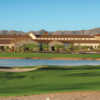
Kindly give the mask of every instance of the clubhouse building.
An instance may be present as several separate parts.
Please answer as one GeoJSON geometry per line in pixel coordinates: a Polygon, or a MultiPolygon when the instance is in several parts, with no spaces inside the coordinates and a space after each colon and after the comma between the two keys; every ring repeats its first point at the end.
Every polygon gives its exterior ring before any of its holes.
{"type": "Polygon", "coordinates": [[[38,43],[44,44],[45,43],[46,44],[47,43],[49,47],[49,50],[52,50],[50,51],[54,50],[55,45],[63,45],[67,47],[67,46],[71,44],[71,45],[76,46],[85,46],[95,48],[95,49],[99,47],[100,45],[100,34],[92,35],[76,35],[72,34],[58,35],[50,35],[46,34],[40,35],[35,35],[31,33],[29,35],[32,39],[34,41],[38,43]]]}
{"type": "Polygon", "coordinates": [[[55,49],[55,45],[62,45],[67,47],[67,46],[71,44],[71,45],[76,46],[84,46],[91,47],[95,49],[99,47],[100,47],[100,34],[92,35],[82,35],[76,34],[78,35],[72,34],[56,35],[45,33],[47,34],[37,35],[36,35],[32,33],[27,33],[29,34],[21,35],[8,34],[6,35],[0,35],[0,48],[8,47],[10,48],[14,48],[20,46],[24,44],[28,44],[31,43],[38,44],[42,49],[42,45],[45,44],[47,44],[49,48],[49,51],[54,51],[55,49]]]}

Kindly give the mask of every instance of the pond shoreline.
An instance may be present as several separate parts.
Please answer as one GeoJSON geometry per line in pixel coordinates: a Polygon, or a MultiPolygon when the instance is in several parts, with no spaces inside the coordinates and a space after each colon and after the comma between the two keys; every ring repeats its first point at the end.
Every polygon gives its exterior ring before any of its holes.
{"type": "Polygon", "coordinates": [[[0,57],[0,59],[39,59],[43,60],[41,59],[46,60],[44,59],[53,60],[100,60],[100,58],[93,58],[87,57],[89,58],[85,57],[87,58],[75,57],[47,57],[49,58],[43,57],[44,58],[40,57],[0,57]]]}

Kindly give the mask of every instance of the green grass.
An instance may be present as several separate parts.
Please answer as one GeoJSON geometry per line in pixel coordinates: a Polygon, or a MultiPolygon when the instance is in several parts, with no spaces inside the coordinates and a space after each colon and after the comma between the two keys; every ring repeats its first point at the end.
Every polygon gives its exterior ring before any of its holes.
{"type": "Polygon", "coordinates": [[[47,68],[42,68],[38,70],[29,72],[16,73],[6,72],[0,72],[0,96],[7,96],[24,95],[39,94],[43,93],[56,92],[75,91],[84,91],[84,90],[88,91],[95,90],[99,90],[100,92],[100,66],[68,66],[64,67],[50,66],[47,68]]]}
{"type": "Polygon", "coordinates": [[[34,57],[47,58],[60,57],[68,57],[66,58],[70,57],[75,58],[75,57],[80,58],[95,58],[93,59],[98,58],[100,58],[100,54],[66,54],[52,53],[0,53],[0,57],[24,57],[29,58],[34,57]]]}

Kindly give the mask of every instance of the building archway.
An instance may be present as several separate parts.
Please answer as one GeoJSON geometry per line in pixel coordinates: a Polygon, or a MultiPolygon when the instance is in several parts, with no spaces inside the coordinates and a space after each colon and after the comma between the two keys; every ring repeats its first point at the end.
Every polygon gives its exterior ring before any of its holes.
{"type": "Polygon", "coordinates": [[[64,43],[57,41],[52,41],[48,44],[49,46],[49,51],[53,51],[51,52],[57,51],[57,45],[60,46],[64,46],[64,43]]]}
{"type": "Polygon", "coordinates": [[[51,46],[51,51],[55,51],[55,46],[51,46]]]}

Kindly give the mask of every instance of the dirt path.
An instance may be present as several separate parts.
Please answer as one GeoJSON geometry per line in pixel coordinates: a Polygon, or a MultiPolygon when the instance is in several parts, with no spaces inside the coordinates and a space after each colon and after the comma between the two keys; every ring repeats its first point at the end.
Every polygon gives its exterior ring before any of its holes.
{"type": "Polygon", "coordinates": [[[94,92],[96,91],[92,92],[71,92],[67,93],[69,92],[64,93],[60,93],[48,94],[37,95],[27,96],[22,96],[18,97],[20,96],[14,97],[0,97],[0,100],[100,100],[100,92],[94,92]]]}

